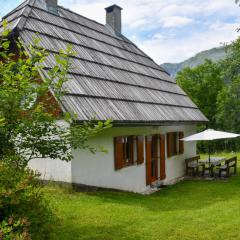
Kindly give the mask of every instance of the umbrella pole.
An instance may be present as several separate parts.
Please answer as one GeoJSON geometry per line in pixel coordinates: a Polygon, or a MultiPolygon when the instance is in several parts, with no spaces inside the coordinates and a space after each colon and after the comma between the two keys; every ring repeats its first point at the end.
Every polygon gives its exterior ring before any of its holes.
{"type": "Polygon", "coordinates": [[[208,147],[209,159],[209,167],[210,165],[210,154],[211,156],[210,149],[210,142],[208,142],[208,147]]]}

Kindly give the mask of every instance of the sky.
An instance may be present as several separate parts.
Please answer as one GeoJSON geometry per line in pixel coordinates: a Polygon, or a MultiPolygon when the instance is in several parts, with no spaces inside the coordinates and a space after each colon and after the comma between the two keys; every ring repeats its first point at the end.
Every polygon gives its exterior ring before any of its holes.
{"type": "MultiPolygon", "coordinates": [[[[58,0],[59,4],[76,12],[104,24],[105,22],[105,12],[104,8],[116,3],[123,8],[122,14],[123,34],[136,44],[158,63],[171,62],[171,63],[180,62],[192,56],[201,51],[220,46],[224,43],[231,42],[239,36],[236,30],[240,25],[240,8],[235,4],[235,0],[100,0],[58,0]]],[[[0,16],[3,16],[23,1],[21,0],[0,0],[0,16]]]]}

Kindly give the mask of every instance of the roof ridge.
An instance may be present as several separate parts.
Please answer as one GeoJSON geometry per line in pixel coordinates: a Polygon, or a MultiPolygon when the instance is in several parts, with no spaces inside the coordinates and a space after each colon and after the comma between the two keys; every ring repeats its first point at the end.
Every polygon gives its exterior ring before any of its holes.
{"type": "Polygon", "coordinates": [[[98,24],[105,27],[106,25],[96,21],[97,20],[94,20],[90,18],[84,16],[78,13],[71,10],[60,5],[58,5],[58,7],[70,12],[76,15],[84,18],[88,20],[98,24]]]}
{"type": "Polygon", "coordinates": [[[29,4],[25,2],[28,2],[32,0],[26,0],[20,4],[11,11],[2,17],[2,20],[8,17],[17,11],[21,10],[22,9],[28,5],[29,4]],[[24,5],[25,4],[27,5],[24,5]],[[25,6],[22,6],[23,5],[25,6]]]}
{"type": "Polygon", "coordinates": [[[10,12],[3,17],[2,20],[3,20],[9,17],[15,13],[19,11],[22,11],[20,15],[12,19],[10,22],[12,22],[18,19],[18,22],[15,27],[13,27],[12,31],[17,30],[21,30],[24,26],[32,10],[32,5],[35,4],[36,0],[25,0],[24,2],[19,5],[10,12]]]}
{"type": "Polygon", "coordinates": [[[28,0],[28,4],[26,4],[24,11],[23,9],[22,18],[21,16],[19,22],[16,27],[18,30],[22,30],[24,27],[33,9],[32,7],[36,2],[36,0],[28,0]],[[26,9],[29,7],[28,12],[26,9]],[[24,14],[26,11],[26,17],[24,14]]]}

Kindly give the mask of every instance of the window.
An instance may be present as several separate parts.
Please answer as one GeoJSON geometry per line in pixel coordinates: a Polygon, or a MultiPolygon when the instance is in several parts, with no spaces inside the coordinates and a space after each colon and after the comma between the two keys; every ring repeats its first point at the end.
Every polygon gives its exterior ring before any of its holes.
{"type": "Polygon", "coordinates": [[[168,157],[171,157],[176,155],[183,154],[184,152],[184,142],[179,139],[182,139],[184,137],[184,133],[182,132],[171,132],[167,133],[167,151],[168,157]]]}
{"type": "Polygon", "coordinates": [[[134,147],[136,147],[134,143],[135,143],[134,139],[131,135],[131,137],[123,137],[123,159],[124,165],[129,165],[133,164],[134,160],[134,147]]]}
{"type": "Polygon", "coordinates": [[[136,164],[142,164],[144,161],[144,148],[143,150],[144,145],[143,140],[143,136],[122,136],[120,137],[115,137],[114,140],[114,144],[115,164],[115,169],[120,169],[124,167],[129,166],[136,164]]]}

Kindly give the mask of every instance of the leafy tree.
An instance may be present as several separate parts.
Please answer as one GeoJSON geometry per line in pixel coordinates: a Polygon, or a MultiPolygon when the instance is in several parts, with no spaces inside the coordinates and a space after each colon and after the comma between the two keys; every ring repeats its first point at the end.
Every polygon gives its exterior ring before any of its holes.
{"type": "MultiPolygon", "coordinates": [[[[240,60],[239,62],[240,56],[240,38],[239,38],[228,46],[228,53],[226,59],[221,61],[222,69],[222,74],[223,78],[226,83],[226,85],[220,93],[218,97],[217,106],[218,104],[218,109],[216,117],[218,124],[222,129],[234,132],[240,132],[240,60]]],[[[236,146],[235,149],[240,149],[240,146],[236,146]]],[[[235,140],[234,143],[238,143],[235,140]]]]}
{"type": "Polygon", "coordinates": [[[215,117],[217,110],[217,99],[218,93],[222,90],[223,86],[223,81],[221,75],[221,69],[218,63],[215,63],[210,60],[206,60],[204,64],[201,65],[194,68],[186,68],[177,74],[177,82],[194,102],[197,105],[210,121],[209,126],[214,128],[216,125],[216,121],[215,117]]]}
{"type": "Polygon", "coordinates": [[[235,78],[236,79],[240,74],[240,60],[239,62],[240,56],[240,38],[239,38],[234,41],[227,45],[226,44],[227,57],[224,59],[220,61],[221,69],[224,81],[227,84],[231,84],[235,78]]]}
{"type": "Polygon", "coordinates": [[[70,113],[62,114],[58,106],[58,101],[60,101],[64,93],[64,84],[69,80],[67,73],[71,66],[69,55],[74,55],[70,46],[66,51],[61,51],[55,55],[55,66],[50,70],[48,75],[43,81],[40,77],[39,72],[44,66],[44,62],[48,54],[45,50],[39,47],[39,40],[35,39],[33,44],[28,47],[28,52],[24,50],[23,44],[19,39],[15,41],[15,45],[10,39],[10,31],[5,30],[0,40],[0,59],[1,57],[0,66],[0,159],[7,159],[19,167],[23,168],[26,167],[29,161],[36,158],[50,158],[68,161],[72,159],[71,148],[86,148],[93,152],[97,150],[87,144],[88,138],[111,126],[111,121],[99,122],[90,121],[83,124],[76,124],[76,119],[74,113],[70,113]],[[69,126],[64,126],[58,122],[63,119],[69,126]]]}
{"type": "Polygon", "coordinates": [[[235,79],[234,79],[232,83],[230,85],[226,85],[223,90],[219,93],[218,98],[218,108],[217,119],[219,126],[226,130],[234,132],[240,132],[240,77],[239,77],[235,79]]]}

